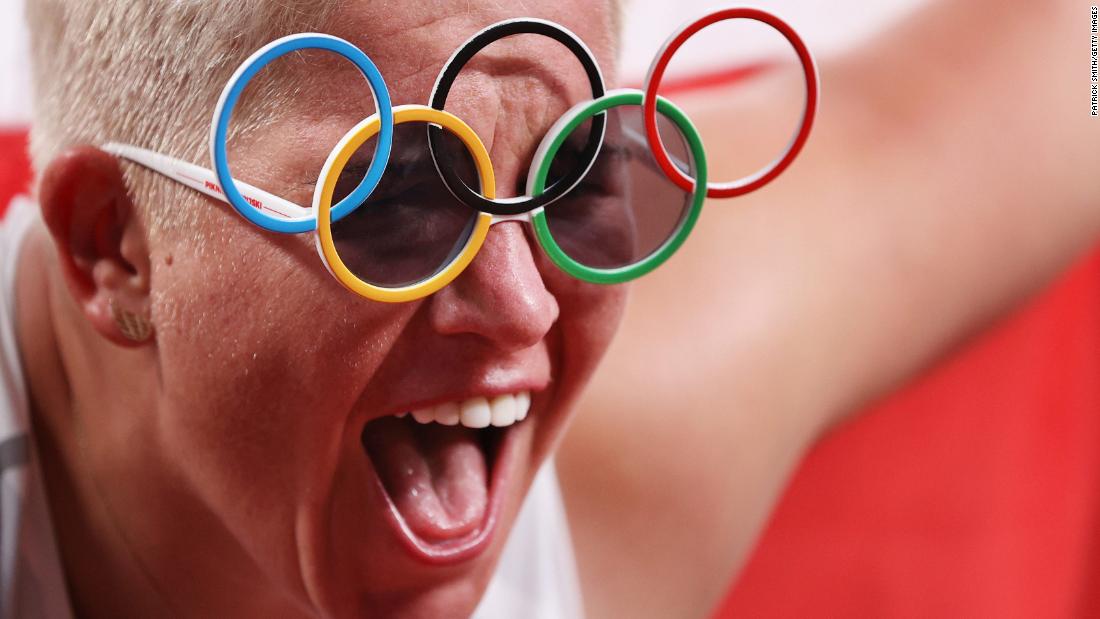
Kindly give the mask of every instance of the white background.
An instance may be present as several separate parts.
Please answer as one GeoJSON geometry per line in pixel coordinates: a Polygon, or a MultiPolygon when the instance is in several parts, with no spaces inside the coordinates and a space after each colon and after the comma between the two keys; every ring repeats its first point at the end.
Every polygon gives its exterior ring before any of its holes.
{"type": "MultiPolygon", "coordinates": [[[[770,0],[753,5],[781,15],[798,30],[815,53],[828,54],[861,40],[923,0],[837,0],[830,2],[818,0],[770,0]]],[[[656,50],[678,26],[708,9],[731,6],[731,0],[628,0],[624,23],[623,75],[628,83],[639,83],[656,50]]],[[[685,46],[672,65],[670,72],[721,67],[786,52],[780,37],[762,27],[719,26],[706,30],[685,46]]],[[[25,125],[29,118],[29,70],[26,60],[26,36],[22,16],[22,0],[0,0],[0,127],[25,125]]]]}

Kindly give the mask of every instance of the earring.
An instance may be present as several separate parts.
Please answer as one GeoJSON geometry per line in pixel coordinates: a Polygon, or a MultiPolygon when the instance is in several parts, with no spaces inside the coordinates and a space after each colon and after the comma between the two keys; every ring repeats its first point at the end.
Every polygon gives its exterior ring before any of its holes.
{"type": "Polygon", "coordinates": [[[134,313],[120,307],[112,297],[109,302],[110,310],[114,321],[119,330],[126,339],[138,343],[146,341],[151,337],[153,330],[153,325],[148,317],[134,313]]]}

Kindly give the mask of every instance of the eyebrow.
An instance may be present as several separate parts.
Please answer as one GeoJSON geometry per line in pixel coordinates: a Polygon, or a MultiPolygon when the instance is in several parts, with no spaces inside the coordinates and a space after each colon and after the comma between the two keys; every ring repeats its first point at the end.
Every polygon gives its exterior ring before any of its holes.
{"type": "MultiPolygon", "coordinates": [[[[623,127],[623,135],[626,141],[636,146],[644,146],[647,154],[651,154],[647,137],[632,127],[623,127]]],[[[692,163],[684,161],[672,153],[668,153],[666,148],[666,152],[673,163],[681,170],[694,170],[695,167],[692,163]]],[[[659,171],[664,174],[654,157],[643,157],[643,163],[651,169],[659,171]]],[[[690,151],[688,155],[690,159],[690,151]]]]}
{"type": "MultiPolygon", "coordinates": [[[[447,165],[450,160],[438,161],[435,157],[444,158],[448,157],[446,153],[440,153],[433,156],[427,136],[428,125],[423,134],[424,138],[421,147],[411,146],[403,140],[394,140],[389,163],[379,188],[391,191],[393,187],[400,187],[402,179],[409,180],[414,179],[413,172],[418,173],[422,178],[425,173],[431,172],[438,175],[437,165],[447,165]],[[386,175],[392,179],[390,185],[386,186],[386,175]]],[[[360,160],[354,163],[355,169],[364,169],[369,165],[369,161],[360,160]]],[[[467,162],[473,171],[474,176],[481,182],[474,162],[471,157],[467,162]]]]}
{"type": "MultiPolygon", "coordinates": [[[[372,196],[380,189],[386,190],[387,185],[394,185],[394,179],[406,178],[411,171],[416,170],[418,166],[425,166],[431,158],[427,146],[427,140],[424,141],[426,147],[418,149],[408,146],[407,142],[395,139],[391,150],[391,154],[383,175],[372,196]]],[[[341,171],[341,176],[350,173],[366,171],[371,165],[375,149],[364,144],[357,149],[343,167],[341,171]]],[[[298,186],[312,190],[316,186],[317,178],[299,181],[298,186]]]]}

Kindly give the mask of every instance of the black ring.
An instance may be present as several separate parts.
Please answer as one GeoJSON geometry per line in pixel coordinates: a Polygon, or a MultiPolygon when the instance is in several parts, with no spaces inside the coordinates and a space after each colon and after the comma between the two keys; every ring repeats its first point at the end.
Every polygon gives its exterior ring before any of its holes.
{"type": "MultiPolygon", "coordinates": [[[[606,94],[603,77],[593,54],[577,36],[560,25],[541,20],[527,18],[503,21],[488,27],[475,35],[459,48],[445,65],[438,77],[430,99],[430,106],[438,110],[443,110],[450,90],[459,72],[472,57],[491,43],[506,37],[519,34],[538,34],[554,39],[568,48],[580,61],[590,81],[594,100],[606,94]]],[[[442,129],[433,125],[428,127],[429,151],[444,183],[456,198],[476,210],[496,215],[515,215],[545,206],[561,197],[579,183],[594,163],[602,146],[606,124],[606,112],[593,117],[587,144],[581,154],[581,164],[536,197],[500,201],[488,199],[467,185],[458,175],[454,166],[440,165],[435,151],[442,152],[440,142],[442,129]]]]}

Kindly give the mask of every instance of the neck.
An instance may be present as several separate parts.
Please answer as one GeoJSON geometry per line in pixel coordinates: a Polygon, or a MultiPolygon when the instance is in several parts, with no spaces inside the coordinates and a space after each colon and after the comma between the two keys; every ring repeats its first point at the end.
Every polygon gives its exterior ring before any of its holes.
{"type": "Polygon", "coordinates": [[[90,617],[164,616],[170,614],[132,549],[104,499],[102,480],[97,479],[97,469],[89,459],[81,427],[89,417],[82,415],[78,403],[94,403],[97,418],[119,418],[119,403],[135,401],[131,398],[118,398],[117,384],[98,375],[107,366],[102,346],[83,322],[64,289],[50,239],[39,225],[30,231],[21,251],[16,281],[16,328],[29,394],[34,447],[42,473],[69,595],[77,616],[90,617]]]}

